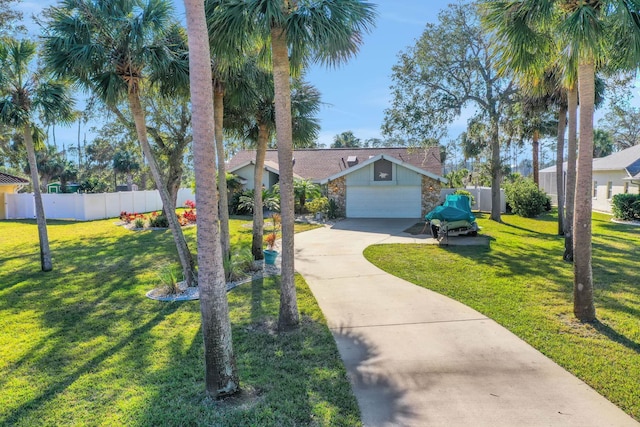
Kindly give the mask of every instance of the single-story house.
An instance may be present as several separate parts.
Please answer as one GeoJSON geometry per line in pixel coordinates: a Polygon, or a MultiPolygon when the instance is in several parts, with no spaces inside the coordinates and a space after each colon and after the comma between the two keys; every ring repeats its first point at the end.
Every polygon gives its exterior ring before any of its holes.
{"type": "MultiPolygon", "coordinates": [[[[612,199],[615,194],[626,193],[638,194],[640,190],[640,144],[604,157],[593,159],[593,180],[592,184],[593,210],[605,212],[612,212],[612,199]]],[[[541,188],[557,201],[556,174],[555,166],[540,170],[539,176],[541,188]]],[[[563,166],[565,180],[566,178],[566,161],[563,166]]]]}
{"type": "Polygon", "coordinates": [[[0,219],[7,219],[8,216],[7,211],[7,199],[6,194],[12,194],[17,192],[19,188],[29,184],[29,180],[19,177],[0,172],[0,219]]]}
{"type": "MultiPolygon", "coordinates": [[[[328,197],[336,202],[339,207],[347,217],[369,218],[421,218],[438,204],[441,187],[448,181],[441,176],[442,169],[439,147],[427,148],[371,148],[309,149],[293,150],[295,178],[306,179],[325,187],[328,197]]],[[[246,189],[253,189],[255,150],[243,150],[235,155],[228,163],[227,171],[239,176],[246,189]]],[[[268,189],[278,182],[279,174],[277,150],[267,150],[264,169],[263,186],[268,189]]]]}

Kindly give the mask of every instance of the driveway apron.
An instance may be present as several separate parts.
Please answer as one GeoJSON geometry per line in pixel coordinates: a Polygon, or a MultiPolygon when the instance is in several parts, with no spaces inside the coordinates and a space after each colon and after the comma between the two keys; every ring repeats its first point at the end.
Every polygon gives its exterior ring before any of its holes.
{"type": "Polygon", "coordinates": [[[414,224],[415,220],[350,220],[296,235],[296,270],[303,275],[320,305],[335,339],[360,408],[364,426],[591,426],[640,426],[634,420],[582,382],[507,330],[485,316],[453,300],[390,275],[369,263],[361,253],[367,246],[380,243],[433,243],[433,239],[410,236],[401,231],[414,224]]]}

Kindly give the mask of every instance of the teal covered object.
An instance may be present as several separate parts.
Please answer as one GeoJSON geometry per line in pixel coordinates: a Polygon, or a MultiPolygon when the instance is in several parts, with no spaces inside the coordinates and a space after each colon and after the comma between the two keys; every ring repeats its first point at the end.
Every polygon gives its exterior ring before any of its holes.
{"type": "Polygon", "coordinates": [[[469,197],[465,195],[458,195],[452,194],[447,196],[443,205],[437,207],[426,215],[425,214],[425,219],[429,221],[435,220],[451,222],[454,221],[466,221],[470,223],[474,223],[476,219],[471,210],[469,197]]]}

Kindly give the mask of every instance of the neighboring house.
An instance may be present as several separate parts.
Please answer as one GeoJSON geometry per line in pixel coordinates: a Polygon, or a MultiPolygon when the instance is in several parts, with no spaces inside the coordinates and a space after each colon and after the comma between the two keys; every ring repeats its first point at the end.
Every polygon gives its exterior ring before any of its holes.
{"type": "MultiPolygon", "coordinates": [[[[439,147],[428,148],[401,148],[313,149],[293,150],[295,178],[309,180],[317,184],[325,186],[328,197],[335,201],[346,217],[373,218],[421,218],[438,204],[442,184],[448,182],[441,176],[442,172],[439,147]]],[[[245,150],[238,153],[229,161],[227,171],[239,176],[246,189],[253,189],[255,150],[245,150]]],[[[278,182],[279,174],[277,150],[267,150],[263,186],[268,189],[278,182]]]]}
{"type": "MultiPolygon", "coordinates": [[[[59,182],[55,182],[47,184],[47,193],[52,194],[58,194],[63,193],[62,188],[62,184],[59,182]]],[[[66,193],[75,193],[79,190],[81,185],[77,183],[67,183],[66,188],[66,193]]]]}
{"type": "Polygon", "coordinates": [[[11,175],[0,172],[0,219],[7,219],[8,216],[7,211],[7,201],[6,194],[12,194],[17,192],[19,188],[20,188],[30,183],[27,179],[26,179],[11,175]]]}
{"type": "MultiPolygon", "coordinates": [[[[592,184],[593,210],[607,212],[612,212],[612,199],[615,194],[628,193],[638,194],[640,189],[640,144],[601,158],[593,159],[593,180],[592,184]]],[[[548,168],[541,170],[539,175],[541,188],[557,202],[556,175],[555,165],[548,168]]],[[[566,179],[566,161],[563,166],[564,174],[566,179]]]]}

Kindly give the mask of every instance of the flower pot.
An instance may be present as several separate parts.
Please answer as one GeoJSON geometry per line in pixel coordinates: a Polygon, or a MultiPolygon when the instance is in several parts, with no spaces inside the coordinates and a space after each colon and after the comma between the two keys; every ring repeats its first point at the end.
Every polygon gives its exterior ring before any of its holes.
{"type": "Polygon", "coordinates": [[[263,250],[264,254],[265,264],[272,265],[274,265],[278,254],[278,252],[274,250],[263,250]]]}

